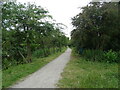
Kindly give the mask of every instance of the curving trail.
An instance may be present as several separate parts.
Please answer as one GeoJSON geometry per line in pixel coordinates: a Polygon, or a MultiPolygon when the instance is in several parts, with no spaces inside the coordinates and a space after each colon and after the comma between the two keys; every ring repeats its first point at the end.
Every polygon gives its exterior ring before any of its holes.
{"type": "Polygon", "coordinates": [[[25,80],[21,81],[18,83],[10,87],[13,88],[57,88],[55,84],[56,84],[61,77],[61,73],[62,73],[65,66],[70,59],[71,51],[71,50],[69,47],[66,51],[57,58],[49,63],[39,70],[27,77],[25,80]]]}

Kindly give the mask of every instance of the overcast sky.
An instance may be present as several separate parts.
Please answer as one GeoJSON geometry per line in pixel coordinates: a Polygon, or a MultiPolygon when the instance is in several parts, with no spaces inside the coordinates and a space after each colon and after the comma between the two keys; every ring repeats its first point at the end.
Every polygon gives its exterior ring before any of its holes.
{"type": "Polygon", "coordinates": [[[51,16],[52,14],[53,18],[54,19],[55,19],[57,23],[61,23],[65,24],[68,28],[62,31],[65,32],[66,36],[69,36],[70,38],[70,32],[71,32],[73,28],[71,24],[71,18],[78,14],[80,11],[80,7],[86,6],[91,0],[17,0],[17,2],[25,3],[28,2],[34,3],[33,2],[38,5],[39,5],[44,8],[46,8],[49,12],[51,16]]]}

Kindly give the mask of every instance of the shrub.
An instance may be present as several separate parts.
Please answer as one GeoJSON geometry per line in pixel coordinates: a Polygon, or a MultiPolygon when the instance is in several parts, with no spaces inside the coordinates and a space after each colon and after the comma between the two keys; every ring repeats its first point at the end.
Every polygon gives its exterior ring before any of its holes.
{"type": "Polygon", "coordinates": [[[43,57],[44,57],[44,51],[42,49],[38,49],[40,50],[36,50],[33,54],[33,57],[38,57],[36,58],[43,57]]]}
{"type": "Polygon", "coordinates": [[[3,61],[2,59],[2,69],[5,70],[3,69],[8,69],[9,67],[17,65],[17,64],[21,62],[19,61],[17,61],[13,59],[11,60],[4,59],[3,61]]]}
{"type": "Polygon", "coordinates": [[[105,57],[105,61],[110,62],[117,62],[118,55],[117,54],[115,51],[110,50],[104,54],[105,57]]]}

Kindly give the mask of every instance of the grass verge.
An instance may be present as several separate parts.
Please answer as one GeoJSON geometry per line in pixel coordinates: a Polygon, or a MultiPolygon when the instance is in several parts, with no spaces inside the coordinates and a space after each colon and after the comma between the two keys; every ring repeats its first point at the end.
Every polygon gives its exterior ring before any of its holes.
{"type": "Polygon", "coordinates": [[[62,74],[62,78],[57,85],[59,86],[57,87],[64,88],[118,88],[118,64],[114,63],[109,63],[97,62],[87,61],[80,57],[76,55],[72,51],[72,56],[70,61],[67,65],[62,74]]]}
{"type": "Polygon", "coordinates": [[[2,70],[0,68],[0,90],[2,89],[2,70]]]}
{"type": "Polygon", "coordinates": [[[18,81],[22,78],[28,76],[30,74],[31,74],[39,69],[51,61],[56,58],[66,50],[66,48],[65,48],[61,51],[63,52],[59,52],[44,58],[37,58],[39,59],[35,58],[32,63],[24,64],[23,64],[16,66],[11,67],[8,69],[3,71],[2,74],[2,88],[6,88],[12,85],[18,81]]]}

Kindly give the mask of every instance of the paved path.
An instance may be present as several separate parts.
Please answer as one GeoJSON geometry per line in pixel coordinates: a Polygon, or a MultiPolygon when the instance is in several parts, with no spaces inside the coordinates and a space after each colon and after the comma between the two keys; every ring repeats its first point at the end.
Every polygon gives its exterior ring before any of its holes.
{"type": "Polygon", "coordinates": [[[64,53],[57,58],[46,65],[42,68],[36,72],[27,77],[26,79],[22,81],[17,84],[12,86],[11,88],[56,88],[56,85],[55,85],[61,77],[61,73],[62,73],[65,66],[70,59],[71,50],[69,47],[64,53]]]}

